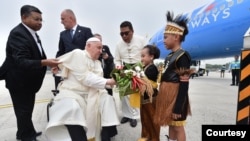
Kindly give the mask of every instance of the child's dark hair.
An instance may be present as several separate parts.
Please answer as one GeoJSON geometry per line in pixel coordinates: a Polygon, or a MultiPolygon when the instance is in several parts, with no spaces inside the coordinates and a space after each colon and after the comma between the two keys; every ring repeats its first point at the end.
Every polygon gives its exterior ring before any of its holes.
{"type": "Polygon", "coordinates": [[[148,53],[149,55],[153,55],[155,57],[152,59],[158,59],[160,56],[160,52],[159,48],[154,45],[146,45],[146,47],[145,45],[143,49],[147,48],[148,49],[148,53]]]}

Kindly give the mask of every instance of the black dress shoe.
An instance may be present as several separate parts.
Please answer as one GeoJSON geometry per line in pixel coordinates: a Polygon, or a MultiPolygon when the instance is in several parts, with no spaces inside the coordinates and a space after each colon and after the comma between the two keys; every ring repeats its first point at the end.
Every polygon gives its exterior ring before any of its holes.
{"type": "Polygon", "coordinates": [[[36,132],[34,136],[30,138],[20,140],[23,141],[39,141],[35,138],[42,135],[42,132],[36,132]]]}
{"type": "Polygon", "coordinates": [[[137,125],[137,120],[135,119],[131,119],[130,122],[131,127],[136,127],[137,125]]]}
{"type": "MultiPolygon", "coordinates": [[[[42,132],[36,132],[35,136],[32,138],[36,138],[37,137],[42,135],[42,132]]],[[[19,136],[16,137],[17,140],[21,140],[21,137],[19,136]]],[[[36,140],[37,139],[35,139],[35,140],[36,140]]]]}
{"type": "Polygon", "coordinates": [[[234,86],[236,84],[230,84],[230,86],[234,86]]]}
{"type": "Polygon", "coordinates": [[[124,116],[121,120],[121,122],[122,124],[128,122],[129,120],[129,118],[125,117],[124,116]]]}

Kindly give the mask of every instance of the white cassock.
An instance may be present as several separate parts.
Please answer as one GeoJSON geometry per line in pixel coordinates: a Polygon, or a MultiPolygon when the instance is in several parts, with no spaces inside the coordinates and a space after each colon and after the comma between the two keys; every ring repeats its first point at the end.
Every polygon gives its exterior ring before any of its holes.
{"type": "Polygon", "coordinates": [[[100,61],[91,59],[91,58],[87,51],[78,49],[76,49],[71,52],[64,55],[58,58],[61,63],[59,66],[62,71],[61,74],[64,79],[59,85],[59,89],[60,93],[54,98],[54,103],[49,111],[50,119],[45,132],[48,141],[71,141],[69,134],[65,125],[80,125],[84,127],[87,134],[87,138],[91,139],[95,138],[95,141],[101,141],[100,137],[101,127],[106,126],[111,126],[120,124],[115,103],[114,98],[108,94],[105,88],[106,82],[108,80],[103,78],[103,72],[100,61]]]}

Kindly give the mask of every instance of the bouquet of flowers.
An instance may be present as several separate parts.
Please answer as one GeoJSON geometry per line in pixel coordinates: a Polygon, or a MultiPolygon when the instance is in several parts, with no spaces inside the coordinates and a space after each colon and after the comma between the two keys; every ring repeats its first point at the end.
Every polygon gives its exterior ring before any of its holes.
{"type": "Polygon", "coordinates": [[[147,78],[144,73],[143,68],[141,63],[137,63],[133,65],[125,64],[125,66],[116,67],[116,68],[112,70],[111,75],[116,81],[120,96],[121,97],[132,94],[136,93],[140,93],[142,96],[146,92],[149,96],[151,98],[153,94],[153,88],[150,81],[147,78]]]}

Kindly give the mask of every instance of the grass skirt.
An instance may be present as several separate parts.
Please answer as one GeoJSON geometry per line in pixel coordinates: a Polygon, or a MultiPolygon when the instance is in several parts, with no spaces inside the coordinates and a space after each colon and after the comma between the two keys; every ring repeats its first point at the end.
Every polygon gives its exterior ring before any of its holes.
{"type": "Polygon", "coordinates": [[[160,125],[163,126],[170,125],[171,121],[173,121],[172,116],[173,108],[175,104],[175,103],[179,88],[179,83],[163,82],[160,85],[159,92],[156,99],[157,103],[156,104],[156,108],[154,120],[155,123],[160,125]]]}

